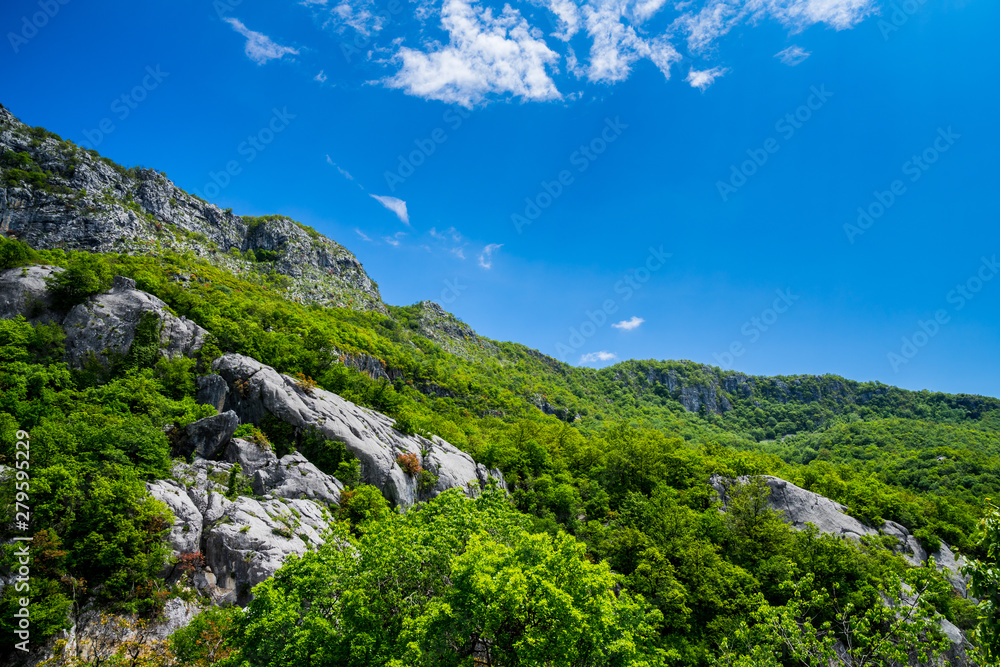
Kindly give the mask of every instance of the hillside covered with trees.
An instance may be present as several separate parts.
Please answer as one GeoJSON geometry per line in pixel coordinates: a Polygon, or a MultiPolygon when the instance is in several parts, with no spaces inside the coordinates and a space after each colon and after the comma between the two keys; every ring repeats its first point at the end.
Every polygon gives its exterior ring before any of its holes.
{"type": "MultiPolygon", "coordinates": [[[[996,583],[984,566],[973,575],[971,594],[949,572],[904,558],[894,537],[877,533],[892,521],[906,527],[928,555],[956,551],[971,562],[996,563],[996,512],[986,499],[1000,492],[1000,400],[986,397],[910,391],[831,376],[754,377],[684,361],[627,361],[599,370],[569,366],[518,344],[488,340],[432,305],[385,306],[353,261],[325,299],[281,273],[283,245],[220,261],[198,238],[182,243],[96,252],[0,238],[0,267],[12,281],[32,267],[51,267],[46,300],[0,321],[0,442],[5,518],[0,571],[14,573],[18,563],[19,443],[30,437],[31,591],[19,592],[8,576],[0,598],[0,625],[5,638],[17,637],[22,595],[31,599],[31,643],[56,649],[48,664],[257,665],[737,665],[916,664],[936,653],[961,664],[985,664],[996,657],[996,583]],[[175,517],[148,492],[147,483],[170,478],[179,456],[175,433],[221,410],[198,399],[201,378],[213,374],[212,362],[227,353],[242,354],[297,380],[304,394],[324,390],[392,418],[399,433],[443,439],[503,478],[505,488],[447,489],[403,512],[358,475],[359,465],[341,443],[295,429],[269,414],[235,432],[280,457],[297,451],[342,486],[338,502],[327,508],[324,538],[254,589],[250,605],[210,606],[168,638],[145,635],[171,599],[203,604],[192,583],[203,564],[171,555],[167,540],[175,517]],[[196,353],[169,356],[162,353],[161,322],[143,318],[124,353],[74,364],[67,357],[65,314],[110,289],[119,275],[208,333],[196,353]],[[840,503],[873,534],[855,540],[791,524],[769,505],[768,475],[840,503]],[[66,650],[66,631],[95,608],[130,631],[81,654],[66,650]],[[941,627],[954,627],[968,637],[959,654],[941,627]],[[713,483],[735,479],[724,505],[713,483]]],[[[73,206],[85,197],[61,164],[98,158],[38,131],[33,152],[3,150],[1,177],[8,196],[73,206]]],[[[162,235],[166,223],[117,191],[108,190],[109,207],[133,209],[162,235]]],[[[228,499],[261,497],[235,469],[218,485],[228,499]]],[[[8,665],[22,660],[11,639],[1,649],[8,665]]],[[[279,216],[255,225],[292,223],[279,216]]],[[[225,224],[253,226],[235,216],[225,224]]]]}

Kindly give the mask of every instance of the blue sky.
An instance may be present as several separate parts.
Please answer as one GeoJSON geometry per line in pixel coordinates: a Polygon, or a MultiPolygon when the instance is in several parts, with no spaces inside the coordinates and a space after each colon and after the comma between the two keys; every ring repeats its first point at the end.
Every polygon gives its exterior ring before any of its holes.
{"type": "Polygon", "coordinates": [[[688,359],[757,374],[832,373],[911,388],[1000,395],[1000,279],[992,281],[1000,245],[997,223],[1000,51],[993,40],[1000,4],[986,0],[691,0],[532,0],[505,5],[465,0],[348,0],[101,3],[11,0],[0,7],[0,101],[30,125],[42,125],[127,165],[141,164],[163,170],[180,186],[243,214],[284,213],[311,225],[355,251],[390,304],[435,299],[489,338],[519,341],[570,363],[603,366],[627,358],[688,359]]]}

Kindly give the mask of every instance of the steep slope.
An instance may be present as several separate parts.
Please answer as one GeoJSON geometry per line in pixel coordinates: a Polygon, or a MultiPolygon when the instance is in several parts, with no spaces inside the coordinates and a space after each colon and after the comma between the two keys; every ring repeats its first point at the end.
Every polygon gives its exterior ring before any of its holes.
{"type": "Polygon", "coordinates": [[[66,249],[137,254],[157,254],[167,250],[190,253],[214,265],[263,280],[272,272],[284,278],[272,283],[285,288],[286,297],[303,302],[385,312],[377,287],[351,252],[312,229],[283,216],[241,217],[185,193],[160,172],[137,167],[126,169],[90,150],[85,150],[41,128],[27,127],[0,105],[0,232],[10,238],[18,238],[38,249],[66,249]]]}

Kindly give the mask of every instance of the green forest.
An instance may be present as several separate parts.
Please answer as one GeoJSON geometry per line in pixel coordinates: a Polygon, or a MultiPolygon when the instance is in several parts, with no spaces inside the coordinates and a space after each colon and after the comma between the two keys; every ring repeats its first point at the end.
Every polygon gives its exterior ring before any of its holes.
{"type": "MultiPolygon", "coordinates": [[[[169,476],[173,453],[166,429],[185,426],[216,411],[195,401],[195,381],[222,352],[238,352],[394,418],[400,432],[439,436],[503,475],[509,492],[486,487],[474,500],[454,489],[403,513],[360,480],[344,453],[329,454],[329,443],[295,443],[273,422],[240,427],[280,453],[303,448],[348,487],[330,518],[327,539],[256,588],[249,607],[210,608],[162,643],[125,643],[96,662],[59,652],[48,664],[277,666],[532,665],[741,665],[915,664],[945,654],[948,644],[936,620],[942,616],[972,638],[981,665],[997,660],[997,560],[1000,538],[996,508],[987,500],[1000,490],[1000,400],[914,391],[829,376],[754,378],[685,361],[627,361],[599,370],[569,366],[520,345],[467,336],[441,344],[421,305],[388,308],[388,314],[306,305],[284,298],[281,276],[268,270],[237,276],[188,255],[144,256],[34,250],[17,241],[0,240],[0,269],[42,264],[65,268],[47,286],[57,308],[65,310],[108,288],[114,275],[124,275],[211,334],[196,358],[159,356],[157,322],[143,322],[127,355],[75,369],[63,362],[64,333],[58,325],[0,319],[0,465],[17,468],[17,443],[30,433],[33,642],[58,638],[90,604],[139,626],[156,618],[169,598],[196,595],[183,581],[168,586],[161,575],[171,517],[146,491],[144,482],[169,476]],[[764,475],[773,475],[839,502],[868,527],[892,520],[908,527],[928,552],[946,543],[972,561],[972,601],[959,595],[936,568],[911,566],[892,550],[894,540],[877,535],[857,541],[790,527],[768,504],[764,475]],[[378,358],[394,379],[375,380],[343,363],[348,354],[378,358]],[[725,513],[708,481],[715,475],[746,480],[732,488],[725,513]],[[693,387],[700,404],[690,411],[681,399],[693,387]]],[[[0,625],[5,636],[14,636],[21,594],[8,584],[0,597],[0,625]]],[[[18,555],[6,517],[0,571],[15,571],[18,555]]],[[[11,513],[20,488],[12,472],[0,490],[11,513]]],[[[233,479],[230,494],[251,493],[233,479]]]]}

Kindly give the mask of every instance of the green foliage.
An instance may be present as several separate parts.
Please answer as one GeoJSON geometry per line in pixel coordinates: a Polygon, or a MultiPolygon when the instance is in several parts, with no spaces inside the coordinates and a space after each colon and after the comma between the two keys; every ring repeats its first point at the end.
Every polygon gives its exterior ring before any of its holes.
{"type": "Polygon", "coordinates": [[[969,594],[980,600],[978,607],[978,617],[974,632],[977,642],[979,655],[984,665],[993,665],[1000,664],[1000,509],[989,499],[985,500],[985,515],[980,521],[975,541],[976,550],[983,556],[972,560],[963,568],[963,573],[969,576],[969,594]]]}
{"type": "Polygon", "coordinates": [[[15,239],[10,239],[0,236],[0,270],[14,268],[24,266],[32,262],[36,259],[37,255],[28,245],[15,239]]]}
{"type": "Polygon", "coordinates": [[[51,295],[55,307],[66,310],[82,302],[91,296],[105,290],[110,286],[113,275],[111,268],[100,257],[86,253],[81,253],[76,255],[66,268],[48,279],[48,289],[51,295]]]}
{"type": "Polygon", "coordinates": [[[193,618],[189,624],[179,629],[170,636],[169,645],[178,664],[188,667],[209,667],[230,654],[231,650],[228,645],[228,641],[242,615],[242,610],[237,606],[221,607],[210,606],[193,618]]]}
{"type": "Polygon", "coordinates": [[[352,489],[343,491],[340,498],[339,515],[342,519],[346,520],[355,532],[359,533],[364,532],[369,524],[383,520],[392,513],[387,501],[377,487],[366,485],[359,485],[352,489]]]}
{"type": "Polygon", "coordinates": [[[255,589],[255,596],[238,627],[233,644],[238,649],[223,665],[360,665],[468,665],[477,662],[494,665],[648,665],[657,652],[648,645],[659,617],[626,593],[614,595],[615,578],[605,565],[593,565],[584,558],[583,546],[565,534],[555,537],[530,534],[499,492],[487,492],[474,502],[451,490],[426,505],[421,511],[387,517],[373,524],[357,542],[343,532],[300,559],[291,559],[274,578],[255,589]]]}

